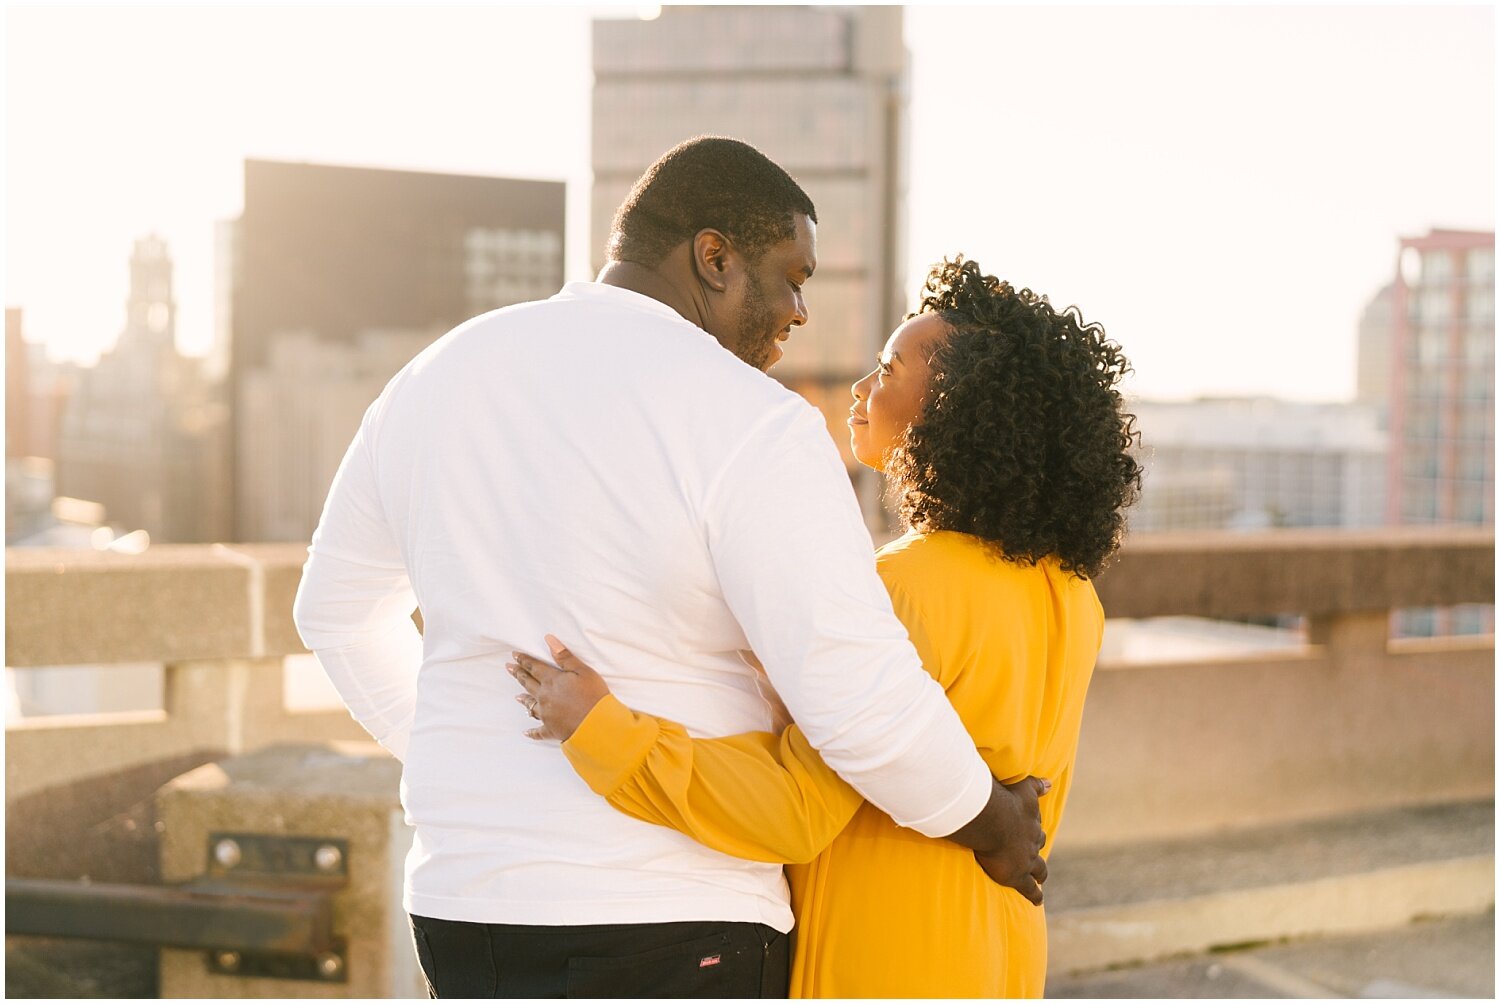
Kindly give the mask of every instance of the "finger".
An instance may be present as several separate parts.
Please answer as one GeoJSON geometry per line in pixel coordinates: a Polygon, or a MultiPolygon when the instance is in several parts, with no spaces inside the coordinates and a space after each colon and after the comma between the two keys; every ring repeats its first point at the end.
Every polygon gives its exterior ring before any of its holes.
{"type": "Polygon", "coordinates": [[[525,731],[524,735],[533,740],[543,740],[551,737],[545,727],[539,727],[531,729],[525,731]]]}
{"type": "Polygon", "coordinates": [[[583,663],[562,641],[555,636],[549,634],[544,637],[554,659],[563,671],[577,673],[581,671],[592,672],[592,668],[583,663]]]}
{"type": "Polygon", "coordinates": [[[1052,787],[1052,782],[1048,779],[1032,777],[1036,794],[1038,798],[1048,793],[1052,787]]]}
{"type": "Polygon", "coordinates": [[[529,716],[540,721],[542,717],[537,713],[538,701],[536,697],[529,694],[522,694],[515,697],[516,701],[523,706],[529,716]]]}
{"type": "Polygon", "coordinates": [[[1035,905],[1040,906],[1043,902],[1043,893],[1041,888],[1031,876],[1027,875],[1023,877],[1016,887],[1019,892],[1028,900],[1035,905]]]}
{"type": "Polygon", "coordinates": [[[528,680],[534,681],[535,679],[532,673],[522,661],[520,657],[513,653],[513,657],[514,661],[506,664],[507,671],[520,682],[526,686],[528,680]]]}
{"type": "Polygon", "coordinates": [[[1045,847],[1048,839],[1046,831],[1042,829],[1040,836],[1040,841],[1038,845],[1038,850],[1039,850],[1045,847]]]}
{"type": "Polygon", "coordinates": [[[518,652],[511,653],[515,659],[522,667],[540,680],[545,679],[549,673],[559,672],[558,668],[551,664],[524,653],[518,652]]]}
{"type": "Polygon", "coordinates": [[[1046,861],[1038,855],[1035,865],[1032,870],[1031,875],[1040,886],[1046,882],[1049,873],[1046,861]]]}
{"type": "Polygon", "coordinates": [[[515,663],[511,663],[506,666],[507,670],[528,693],[535,695],[540,688],[540,682],[522,667],[515,663]]]}

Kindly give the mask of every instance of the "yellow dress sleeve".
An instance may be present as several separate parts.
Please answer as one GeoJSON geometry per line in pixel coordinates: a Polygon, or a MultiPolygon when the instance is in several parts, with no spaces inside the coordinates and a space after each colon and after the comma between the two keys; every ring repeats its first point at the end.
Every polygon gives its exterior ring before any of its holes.
{"type": "Polygon", "coordinates": [[[710,848],[744,859],[781,864],[811,861],[848,824],[863,798],[827,766],[794,724],[779,734],[754,732],[719,738],[694,739],[677,723],[632,711],[611,695],[598,702],[562,749],[579,776],[618,810],[637,819],[678,830],[710,848]]]}

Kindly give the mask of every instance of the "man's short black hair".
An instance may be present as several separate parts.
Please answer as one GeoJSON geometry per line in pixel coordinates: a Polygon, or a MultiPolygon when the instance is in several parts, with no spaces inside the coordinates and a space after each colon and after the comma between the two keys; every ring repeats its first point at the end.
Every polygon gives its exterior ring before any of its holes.
{"type": "Polygon", "coordinates": [[[667,152],[645,171],[615,215],[607,249],[608,259],[656,266],[676,247],[706,228],[721,231],[753,262],[772,246],[795,237],[794,215],[801,214],[818,221],[811,199],[786,171],[748,143],[726,137],[702,136],[685,141],[667,152]]]}

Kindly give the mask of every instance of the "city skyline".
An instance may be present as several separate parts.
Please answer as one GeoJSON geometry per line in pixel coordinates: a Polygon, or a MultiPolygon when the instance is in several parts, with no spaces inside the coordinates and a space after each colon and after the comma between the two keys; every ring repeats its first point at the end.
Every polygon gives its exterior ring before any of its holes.
{"type": "MultiPolygon", "coordinates": [[[[1493,228],[1493,14],[1490,9],[1308,8],[909,8],[905,36],[912,53],[912,137],[905,295],[912,296],[930,259],[962,249],[991,270],[1100,320],[1137,364],[1130,392],[1148,398],[1264,393],[1311,400],[1353,397],[1358,315],[1390,274],[1400,239],[1436,227],[1493,228]],[[1389,127],[1441,138],[1441,157],[1421,143],[1389,144],[1389,127]]],[[[83,359],[107,348],[119,330],[120,264],[134,239],[153,230],[166,236],[179,263],[179,344],[200,355],[212,330],[214,223],[238,215],[238,183],[245,156],[567,181],[567,279],[589,278],[589,26],[593,16],[634,16],[634,7],[360,12],[360,45],[333,47],[354,11],[91,10],[96,30],[81,36],[66,11],[7,11],[7,304],[25,310],[27,336],[45,338],[53,355],[83,359]],[[439,41],[443,56],[413,69],[392,61],[415,34],[439,41]],[[524,37],[525,57],[485,60],[486,45],[524,37]],[[105,94],[68,70],[76,59],[113,80],[105,94]],[[193,39],[232,34],[244,43],[230,50],[195,48],[193,39]],[[279,60],[276,75],[250,56],[263,41],[279,60]],[[344,72],[324,86],[329,51],[344,72]],[[75,141],[55,129],[57,118],[74,123],[75,141]],[[494,96],[525,92],[527,101],[495,101],[494,96]]]]}

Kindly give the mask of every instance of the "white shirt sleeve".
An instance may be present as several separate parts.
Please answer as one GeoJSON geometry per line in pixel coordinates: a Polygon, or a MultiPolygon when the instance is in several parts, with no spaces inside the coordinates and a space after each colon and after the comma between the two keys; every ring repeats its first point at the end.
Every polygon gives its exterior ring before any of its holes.
{"type": "Polygon", "coordinates": [[[379,501],[366,430],[363,424],[347,451],[333,483],[312,543],[294,604],[294,622],[305,645],[313,651],[354,718],[386,749],[403,761],[415,713],[417,675],[422,659],[422,639],[410,616],[417,605],[403,559],[379,501]]]}
{"type": "Polygon", "coordinates": [[[832,768],[899,824],[937,838],[954,832],[979,815],[991,795],[991,775],[938,683],[924,671],[874,566],[870,541],[844,467],[818,413],[794,401],[795,408],[778,409],[758,423],[706,492],[704,510],[712,555],[725,598],[793,717],[832,768]]]}

